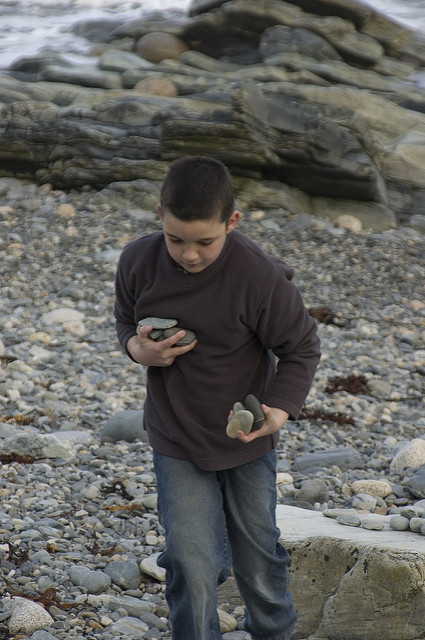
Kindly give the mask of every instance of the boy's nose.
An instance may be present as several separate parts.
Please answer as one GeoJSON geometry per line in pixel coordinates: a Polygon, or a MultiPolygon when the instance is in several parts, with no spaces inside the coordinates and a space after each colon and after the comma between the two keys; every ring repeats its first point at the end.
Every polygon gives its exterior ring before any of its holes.
{"type": "Polygon", "coordinates": [[[194,261],[198,258],[198,253],[195,247],[186,247],[184,250],[183,255],[184,259],[188,262],[194,261]]]}

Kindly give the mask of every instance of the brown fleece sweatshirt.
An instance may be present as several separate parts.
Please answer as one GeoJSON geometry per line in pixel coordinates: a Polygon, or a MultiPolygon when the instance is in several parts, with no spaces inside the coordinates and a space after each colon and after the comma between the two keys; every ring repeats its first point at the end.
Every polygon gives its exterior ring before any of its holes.
{"type": "Polygon", "coordinates": [[[248,444],[226,437],[227,415],[236,401],[243,401],[248,393],[253,393],[260,401],[288,412],[293,419],[297,417],[309,391],[320,356],[316,325],[303,304],[299,291],[292,282],[293,271],[279,259],[268,255],[244,234],[234,229],[227,237],[222,251],[216,261],[199,273],[190,274],[175,266],[168,253],[162,231],[134,240],[124,248],[117,268],[115,313],[118,338],[124,350],[129,338],[135,334],[138,320],[150,316],[177,319],[178,326],[195,332],[199,342],[193,350],[177,358],[170,367],[148,367],[147,395],[144,410],[144,423],[153,449],[168,456],[191,460],[203,469],[213,471],[234,467],[264,456],[277,442],[278,434],[259,438],[248,444]]]}

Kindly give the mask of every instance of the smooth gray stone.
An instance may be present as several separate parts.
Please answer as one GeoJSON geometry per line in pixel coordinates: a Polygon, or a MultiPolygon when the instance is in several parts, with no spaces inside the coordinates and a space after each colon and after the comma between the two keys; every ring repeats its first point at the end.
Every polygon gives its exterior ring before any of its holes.
{"type": "Polygon", "coordinates": [[[379,531],[383,529],[385,525],[385,523],[379,520],[375,519],[364,519],[366,520],[362,520],[362,527],[365,529],[375,531],[379,531]]]}
{"type": "Polygon", "coordinates": [[[390,526],[393,530],[400,531],[408,530],[409,528],[409,519],[404,517],[400,515],[395,515],[391,517],[390,522],[390,526]]]}
{"type": "Polygon", "coordinates": [[[348,526],[357,527],[361,526],[361,521],[359,517],[349,514],[345,514],[338,516],[336,519],[337,523],[343,525],[348,526]]]}
{"type": "Polygon", "coordinates": [[[133,442],[138,439],[147,442],[147,434],[143,427],[143,410],[124,410],[113,415],[104,422],[100,435],[101,442],[115,442],[119,440],[123,440],[129,442],[133,442]]]}
{"type": "Polygon", "coordinates": [[[425,465],[421,465],[413,475],[408,482],[407,487],[411,493],[415,496],[419,498],[425,498],[425,465]]]}
{"type": "Polygon", "coordinates": [[[331,59],[342,60],[341,56],[331,44],[321,36],[303,28],[292,28],[282,25],[275,25],[266,29],[261,39],[260,48],[264,59],[280,53],[296,53],[313,57],[318,60],[331,59]]]}
{"type": "Polygon", "coordinates": [[[142,319],[138,323],[137,327],[143,326],[147,326],[151,325],[155,329],[159,329],[161,330],[170,328],[176,326],[178,322],[176,319],[171,319],[155,317],[147,317],[142,319]]]}
{"type": "Polygon", "coordinates": [[[112,582],[121,588],[126,590],[131,589],[136,589],[140,586],[141,578],[139,567],[137,562],[133,561],[110,561],[103,571],[112,578],[112,582]]]}
{"type": "Polygon", "coordinates": [[[91,570],[85,567],[75,565],[70,567],[68,574],[70,579],[74,584],[85,588],[91,594],[98,594],[107,590],[110,586],[112,582],[111,577],[104,572],[99,570],[91,570]]]}
{"type": "Polygon", "coordinates": [[[165,631],[168,629],[168,625],[156,615],[153,613],[148,612],[141,615],[139,618],[151,628],[155,627],[161,631],[165,631]]]}
{"type": "Polygon", "coordinates": [[[325,509],[322,513],[323,516],[334,519],[337,519],[339,516],[348,514],[351,515],[356,516],[357,512],[353,509],[336,508],[332,508],[330,509],[325,509]]]}
{"type": "Polygon", "coordinates": [[[192,343],[196,339],[196,335],[193,331],[186,329],[181,328],[183,327],[171,327],[173,328],[163,330],[164,339],[170,337],[179,331],[184,330],[186,334],[180,339],[176,342],[175,346],[184,346],[192,343]]]}
{"type": "Polygon", "coordinates": [[[423,526],[425,526],[425,520],[424,518],[416,517],[412,517],[409,522],[409,526],[410,530],[416,533],[420,533],[422,529],[423,526]]]}
{"type": "Polygon", "coordinates": [[[16,434],[17,431],[16,427],[12,424],[0,422],[0,438],[7,438],[15,434],[16,434]]]}
{"type": "Polygon", "coordinates": [[[65,82],[79,86],[94,87],[105,89],[121,89],[121,77],[119,73],[113,72],[103,71],[97,68],[83,65],[70,68],[60,65],[51,64],[45,66],[39,74],[40,80],[51,82],[65,82]]]}
{"type": "Polygon", "coordinates": [[[140,617],[142,614],[155,611],[155,603],[129,596],[116,597],[112,596],[109,600],[107,605],[110,610],[115,611],[122,608],[126,610],[130,616],[140,617]]]}
{"type": "Polygon", "coordinates": [[[121,618],[112,624],[107,630],[113,632],[114,637],[119,637],[123,638],[130,637],[130,638],[137,637],[144,637],[144,634],[149,630],[149,626],[141,620],[137,618],[131,616],[127,616],[121,618]]]}
{"type": "Polygon", "coordinates": [[[153,65],[136,54],[126,51],[122,51],[118,49],[111,49],[104,52],[99,58],[97,66],[102,70],[123,72],[129,69],[138,69],[142,68],[147,69],[152,68],[153,65]]]}
{"type": "Polygon", "coordinates": [[[400,510],[400,515],[406,518],[411,519],[418,516],[419,515],[417,511],[414,507],[410,506],[405,506],[407,507],[402,507],[400,510]]]}
{"type": "Polygon", "coordinates": [[[327,486],[322,480],[316,479],[309,479],[304,481],[302,485],[297,494],[297,500],[305,501],[313,505],[316,503],[324,503],[328,499],[329,495],[329,491],[327,486]]]}
{"type": "Polygon", "coordinates": [[[340,447],[332,450],[318,451],[300,456],[295,459],[292,466],[295,471],[302,471],[314,467],[323,467],[328,468],[336,465],[342,469],[363,468],[364,465],[362,457],[357,451],[348,447],[340,447]]]}
{"type": "Polygon", "coordinates": [[[163,330],[159,329],[154,329],[147,335],[153,340],[159,340],[162,338],[163,334],[163,330]]]}
{"type": "Polygon", "coordinates": [[[365,493],[361,493],[354,496],[352,500],[352,506],[356,509],[360,509],[373,512],[375,510],[377,503],[376,497],[365,493]]]}
{"type": "Polygon", "coordinates": [[[41,629],[40,629],[38,630],[37,630],[29,636],[29,640],[57,640],[57,636],[55,636],[48,632],[41,629]]]}
{"type": "Polygon", "coordinates": [[[138,330],[142,326],[152,326],[153,328],[149,335],[152,340],[161,341],[166,339],[174,335],[179,331],[184,330],[185,334],[176,344],[176,346],[184,346],[192,343],[197,338],[193,331],[180,327],[176,326],[178,321],[175,319],[171,319],[155,317],[148,317],[139,321],[137,326],[138,330]]]}
{"type": "Polygon", "coordinates": [[[261,407],[261,404],[256,397],[252,394],[248,394],[245,399],[244,403],[246,409],[250,411],[253,415],[254,419],[252,427],[252,430],[258,430],[263,426],[265,417],[261,407]]]}

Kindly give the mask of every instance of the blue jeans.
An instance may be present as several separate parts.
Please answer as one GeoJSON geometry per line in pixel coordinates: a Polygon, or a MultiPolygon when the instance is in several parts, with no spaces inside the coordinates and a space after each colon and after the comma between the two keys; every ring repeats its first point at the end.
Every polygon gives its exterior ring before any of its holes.
{"type": "Polygon", "coordinates": [[[288,553],[279,542],[279,532],[275,520],[276,498],[275,472],[276,458],[275,450],[264,457],[241,466],[218,472],[203,471],[190,461],[176,459],[154,452],[154,461],[157,475],[159,519],[166,531],[166,549],[160,556],[158,564],[166,569],[166,594],[173,631],[173,640],[217,640],[221,638],[217,607],[217,586],[227,579],[231,566],[246,608],[245,625],[254,640],[289,640],[292,636],[296,615],[289,590],[288,553]]]}

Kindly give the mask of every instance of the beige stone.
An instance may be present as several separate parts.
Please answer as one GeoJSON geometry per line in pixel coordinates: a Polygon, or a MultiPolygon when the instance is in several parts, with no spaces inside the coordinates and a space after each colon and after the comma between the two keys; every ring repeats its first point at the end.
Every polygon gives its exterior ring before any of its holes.
{"type": "Polygon", "coordinates": [[[376,231],[382,231],[397,227],[396,217],[393,212],[383,204],[350,200],[344,200],[336,198],[332,199],[327,197],[322,197],[318,196],[310,198],[310,212],[315,216],[328,218],[334,222],[339,218],[343,216],[352,216],[358,219],[364,228],[376,231]]]}
{"type": "Polygon", "coordinates": [[[352,483],[351,487],[354,494],[358,494],[363,493],[375,496],[384,498],[388,496],[392,491],[392,486],[388,481],[384,480],[365,479],[363,480],[359,480],[352,483]]]}
{"type": "Polygon", "coordinates": [[[422,350],[418,350],[413,353],[413,360],[416,366],[425,366],[425,349],[420,349],[422,350]]]}
{"type": "Polygon", "coordinates": [[[160,32],[152,32],[141,37],[136,44],[136,53],[141,57],[151,62],[158,63],[165,59],[178,59],[183,52],[188,50],[188,46],[179,38],[171,34],[160,32]]]}
{"type": "Polygon", "coordinates": [[[57,212],[60,217],[70,219],[68,218],[72,218],[75,214],[75,207],[71,204],[64,203],[60,205],[59,205],[57,209],[57,212]]]}
{"type": "Polygon", "coordinates": [[[148,94],[165,96],[166,97],[175,97],[179,94],[176,85],[172,81],[167,78],[163,77],[150,77],[142,80],[137,83],[134,88],[136,90],[148,94]]]}
{"type": "Polygon", "coordinates": [[[360,220],[356,217],[348,214],[343,214],[338,216],[335,223],[337,227],[344,229],[353,231],[358,232],[362,230],[362,224],[360,220]]]}
{"type": "Polygon", "coordinates": [[[402,447],[395,455],[391,463],[391,471],[401,471],[406,468],[419,466],[425,463],[425,440],[421,438],[415,438],[402,447]]]}
{"type": "Polygon", "coordinates": [[[284,484],[292,484],[293,482],[293,477],[291,474],[284,472],[278,472],[276,478],[276,483],[278,486],[284,484]]]}
{"type": "Polygon", "coordinates": [[[221,633],[227,633],[233,631],[237,628],[237,622],[235,618],[225,611],[219,608],[217,611],[219,617],[220,625],[220,629],[221,633]]]}
{"type": "Polygon", "coordinates": [[[1,602],[5,610],[11,613],[10,617],[6,620],[10,634],[14,635],[19,633],[23,633],[29,635],[35,631],[44,627],[50,627],[53,623],[53,619],[49,613],[39,604],[22,597],[14,597],[10,598],[3,598],[1,602]]]}

